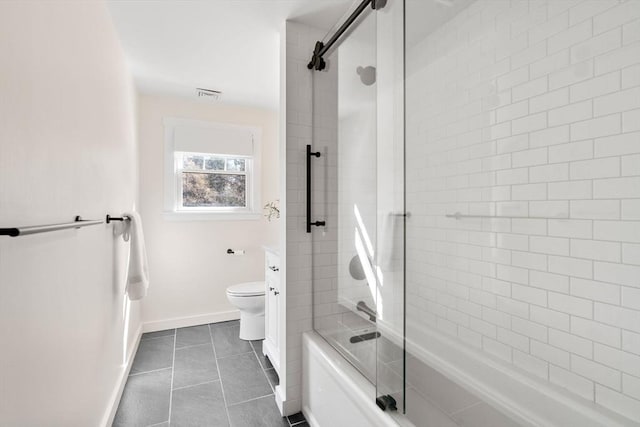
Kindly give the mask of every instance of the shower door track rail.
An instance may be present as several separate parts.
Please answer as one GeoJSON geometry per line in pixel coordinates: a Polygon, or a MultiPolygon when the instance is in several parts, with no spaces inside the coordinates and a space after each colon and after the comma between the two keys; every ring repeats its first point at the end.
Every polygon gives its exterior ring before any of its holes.
{"type": "Polygon", "coordinates": [[[328,51],[338,40],[365,10],[370,4],[373,10],[380,9],[386,4],[386,0],[363,0],[354,11],[336,31],[327,42],[326,44],[320,41],[316,42],[312,57],[307,67],[310,70],[322,71],[326,65],[323,57],[328,51]]]}

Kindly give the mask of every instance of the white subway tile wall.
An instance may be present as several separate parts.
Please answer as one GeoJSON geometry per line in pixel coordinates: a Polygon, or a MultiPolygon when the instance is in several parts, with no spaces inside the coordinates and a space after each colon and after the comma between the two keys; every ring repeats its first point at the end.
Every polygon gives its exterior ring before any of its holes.
{"type": "Polygon", "coordinates": [[[285,415],[290,415],[301,411],[302,353],[302,333],[312,329],[312,307],[311,260],[312,246],[311,235],[306,233],[306,216],[305,159],[306,145],[312,143],[312,74],[306,67],[310,57],[310,50],[325,34],[313,28],[287,21],[284,33],[286,71],[285,104],[286,108],[284,136],[286,143],[286,226],[285,257],[286,303],[281,307],[287,311],[284,329],[286,336],[285,372],[280,372],[281,383],[285,386],[285,415]]]}
{"type": "Polygon", "coordinates": [[[479,0],[407,50],[407,183],[407,301],[407,321],[434,328],[510,365],[515,370],[524,371],[632,419],[640,421],[640,0],[479,0]],[[446,218],[456,212],[505,218],[446,218]]]}

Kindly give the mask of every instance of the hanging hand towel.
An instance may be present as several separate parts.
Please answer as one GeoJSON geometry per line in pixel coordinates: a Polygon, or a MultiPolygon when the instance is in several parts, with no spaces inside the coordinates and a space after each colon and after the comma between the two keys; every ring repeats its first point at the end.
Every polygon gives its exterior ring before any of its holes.
{"type": "Polygon", "coordinates": [[[130,219],[125,229],[123,237],[125,241],[130,240],[130,250],[126,291],[130,300],[137,300],[142,299],[146,295],[149,284],[148,266],[143,233],[140,215],[136,212],[123,214],[130,219]]]}

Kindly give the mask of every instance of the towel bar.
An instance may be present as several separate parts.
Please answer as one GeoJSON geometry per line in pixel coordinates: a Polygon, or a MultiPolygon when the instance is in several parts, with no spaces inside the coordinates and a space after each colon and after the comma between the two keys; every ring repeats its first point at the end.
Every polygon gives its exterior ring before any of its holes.
{"type": "Polygon", "coordinates": [[[5,235],[13,237],[46,232],[55,231],[73,228],[81,228],[87,226],[102,224],[103,220],[83,220],[80,216],[76,216],[74,221],[69,223],[64,223],[44,225],[19,227],[0,228],[0,235],[5,235]]]}
{"type": "Polygon", "coordinates": [[[131,219],[127,216],[119,217],[113,217],[108,214],[106,216],[106,223],[108,224],[112,221],[128,221],[131,219]]]}
{"type": "Polygon", "coordinates": [[[16,227],[0,228],[0,235],[4,235],[14,237],[32,234],[75,228],[80,228],[88,226],[102,224],[106,222],[108,224],[112,221],[128,221],[131,219],[127,216],[119,217],[112,217],[107,214],[106,217],[106,221],[100,220],[83,220],[80,216],[76,216],[73,222],[65,223],[42,225],[32,226],[16,227]]]}

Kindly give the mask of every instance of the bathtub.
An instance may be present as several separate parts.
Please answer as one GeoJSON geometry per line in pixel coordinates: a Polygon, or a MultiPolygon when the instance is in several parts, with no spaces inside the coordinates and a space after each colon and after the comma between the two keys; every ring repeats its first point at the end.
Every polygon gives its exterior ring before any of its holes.
{"type": "Polygon", "coordinates": [[[406,391],[407,413],[393,412],[382,411],[375,403],[376,391],[375,386],[316,332],[312,331],[303,334],[302,408],[309,424],[314,427],[424,427],[450,427],[463,426],[488,427],[521,426],[537,427],[546,426],[615,427],[639,426],[635,422],[576,397],[565,390],[512,370],[507,366],[479,354],[435,332],[427,331],[414,332],[411,337],[421,333],[420,342],[430,342],[428,350],[408,340],[406,344],[408,377],[406,391]]]}
{"type": "MultiPolygon", "coordinates": [[[[375,402],[376,391],[373,385],[335,350],[315,331],[303,333],[303,398],[302,402],[303,412],[311,427],[397,427],[398,423],[390,413],[381,411],[377,406],[375,402]]],[[[409,422],[404,426],[413,426],[409,422]]]]}

